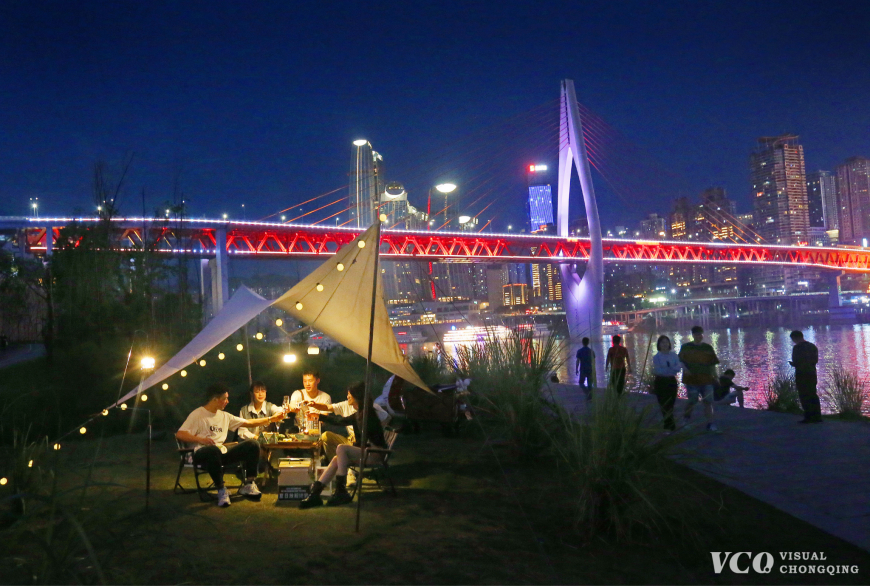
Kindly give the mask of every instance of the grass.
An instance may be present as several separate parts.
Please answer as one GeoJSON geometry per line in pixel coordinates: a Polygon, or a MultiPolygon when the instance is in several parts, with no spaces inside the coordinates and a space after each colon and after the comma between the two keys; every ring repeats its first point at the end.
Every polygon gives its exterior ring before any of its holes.
{"type": "MultiPolygon", "coordinates": [[[[585,541],[575,529],[571,512],[576,493],[553,481],[555,461],[544,459],[508,464],[484,445],[476,427],[468,427],[461,436],[444,441],[436,427],[424,427],[420,435],[400,436],[392,469],[400,496],[395,498],[368,488],[364,494],[361,534],[353,531],[355,509],[350,506],[303,511],[276,503],[275,492],[268,492],[259,503],[241,501],[224,510],[198,500],[196,495],[176,496],[171,493],[177,462],[172,441],[155,443],[152,477],[151,511],[144,513],[143,436],[117,436],[100,443],[97,439],[70,441],[58,455],[59,501],[84,529],[107,583],[167,584],[188,583],[265,584],[308,583],[345,584],[480,584],[672,583],[679,584],[819,583],[819,576],[713,574],[709,551],[823,551],[838,564],[858,564],[865,573],[870,564],[870,555],[758,501],[674,464],[676,478],[714,496],[717,503],[697,545],[675,537],[657,543],[616,545],[604,540],[585,541]],[[68,489],[90,484],[86,498],[68,489]]],[[[42,555],[22,541],[14,541],[8,528],[0,530],[0,583],[28,583],[31,576],[19,572],[21,559],[42,555]]],[[[57,547],[69,542],[68,566],[80,573],[54,576],[49,582],[100,581],[82,541],[68,535],[69,525],[59,525],[63,531],[57,547]]],[[[44,510],[29,528],[45,532],[50,516],[44,510]]],[[[836,583],[866,583],[866,575],[837,575],[836,583]]],[[[0,486],[0,501],[8,495],[8,488],[0,486]]]]}
{"type": "Polygon", "coordinates": [[[864,406],[868,398],[868,385],[866,380],[860,378],[857,373],[848,370],[840,364],[829,371],[827,384],[821,393],[823,399],[832,407],[840,418],[857,420],[864,419],[864,406]]]}
{"type": "Polygon", "coordinates": [[[772,411],[797,414],[802,413],[795,381],[793,374],[785,372],[779,372],[770,380],[769,380],[765,389],[765,398],[767,409],[772,411]]]}

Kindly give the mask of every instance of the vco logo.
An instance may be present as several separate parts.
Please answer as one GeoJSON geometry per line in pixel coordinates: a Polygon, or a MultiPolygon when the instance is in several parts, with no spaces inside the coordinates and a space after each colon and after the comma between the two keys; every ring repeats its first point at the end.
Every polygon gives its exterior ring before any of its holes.
{"type": "Polygon", "coordinates": [[[771,573],[774,563],[774,556],[767,552],[761,552],[753,555],[753,552],[711,552],[715,574],[720,574],[727,564],[728,568],[734,573],[741,574],[748,574],[750,568],[757,573],[771,573]]]}

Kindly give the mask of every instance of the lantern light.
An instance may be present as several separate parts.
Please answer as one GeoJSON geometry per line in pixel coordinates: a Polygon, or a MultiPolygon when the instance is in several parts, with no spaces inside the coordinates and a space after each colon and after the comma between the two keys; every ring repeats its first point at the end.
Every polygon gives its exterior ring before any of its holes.
{"type": "Polygon", "coordinates": [[[285,354],[283,357],[283,361],[286,363],[295,363],[297,359],[296,355],[294,354],[285,354]]]}
{"type": "Polygon", "coordinates": [[[218,359],[220,360],[224,360],[225,358],[225,354],[221,352],[221,353],[218,354],[218,359]]]}
{"type": "Polygon", "coordinates": [[[320,349],[317,345],[313,345],[308,347],[307,352],[310,355],[317,355],[320,353],[320,349]]]}
{"type": "Polygon", "coordinates": [[[205,359],[201,359],[199,362],[199,364],[201,367],[205,367],[207,363],[205,359]]]}
{"type": "Polygon", "coordinates": [[[345,267],[344,266],[342,263],[338,263],[336,267],[339,272],[343,271],[345,267]]]}
{"type": "Polygon", "coordinates": [[[153,369],[155,366],[155,358],[146,356],[141,359],[141,365],[142,369],[147,370],[153,369]]]}
{"type": "Polygon", "coordinates": [[[244,348],[243,344],[239,343],[236,347],[237,351],[242,351],[244,348]]]}
{"type": "Polygon", "coordinates": [[[283,325],[283,321],[281,318],[277,318],[275,322],[276,326],[280,327],[283,325]]]}
{"type": "Polygon", "coordinates": [[[297,310],[301,310],[303,309],[303,305],[301,302],[297,302],[295,306],[297,310]]]}
{"type": "Polygon", "coordinates": [[[168,390],[169,388],[169,387],[168,383],[164,383],[162,386],[163,391],[164,390],[168,390]]]}
{"type": "Polygon", "coordinates": [[[182,377],[186,377],[188,373],[187,372],[186,370],[181,370],[180,374],[182,377]]]}
{"type": "Polygon", "coordinates": [[[323,285],[320,283],[319,282],[316,286],[316,290],[321,293],[324,289],[323,285]]]}
{"type": "Polygon", "coordinates": [[[86,427],[81,427],[79,431],[79,433],[83,435],[86,434],[87,430],[86,427]]]}

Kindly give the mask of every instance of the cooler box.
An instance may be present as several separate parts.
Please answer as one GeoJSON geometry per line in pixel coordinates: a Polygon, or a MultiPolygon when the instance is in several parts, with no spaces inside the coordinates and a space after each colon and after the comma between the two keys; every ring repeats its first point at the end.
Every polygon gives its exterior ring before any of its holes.
{"type": "Polygon", "coordinates": [[[278,501],[292,501],[305,499],[309,494],[309,488],[312,481],[310,472],[311,468],[311,458],[294,458],[292,459],[282,459],[279,463],[278,492],[278,501]]]}

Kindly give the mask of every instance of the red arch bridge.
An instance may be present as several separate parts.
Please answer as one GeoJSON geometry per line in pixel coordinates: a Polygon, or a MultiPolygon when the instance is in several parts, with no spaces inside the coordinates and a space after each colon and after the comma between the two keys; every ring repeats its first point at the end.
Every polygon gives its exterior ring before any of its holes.
{"type": "MultiPolygon", "coordinates": [[[[144,240],[154,252],[170,255],[185,254],[201,258],[226,256],[230,258],[274,259],[286,258],[314,260],[328,256],[355,237],[361,230],[329,226],[191,219],[170,222],[150,219],[115,219],[111,221],[113,239],[119,249],[141,249],[144,240]]],[[[380,245],[383,258],[390,260],[408,260],[499,263],[524,262],[548,263],[585,262],[589,257],[590,239],[533,234],[507,234],[398,230],[383,230],[380,245]]],[[[656,241],[605,238],[603,242],[604,262],[645,263],[697,263],[801,266],[855,272],[870,272],[870,249],[851,247],[824,247],[670,241],[656,241]]],[[[20,252],[47,255],[60,244],[61,229],[74,221],[86,225],[96,225],[99,219],[33,218],[0,218],[0,231],[16,230],[20,252]]]]}

